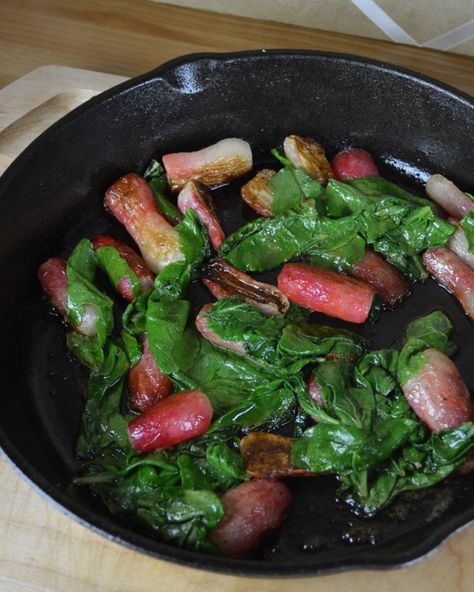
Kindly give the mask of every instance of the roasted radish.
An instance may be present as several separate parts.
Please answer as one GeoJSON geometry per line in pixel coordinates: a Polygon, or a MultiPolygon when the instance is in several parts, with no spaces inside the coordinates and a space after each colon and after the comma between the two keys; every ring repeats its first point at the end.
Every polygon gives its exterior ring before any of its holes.
{"type": "Polygon", "coordinates": [[[274,196],[273,192],[269,185],[269,181],[276,173],[276,171],[269,169],[262,169],[252,179],[242,186],[241,191],[241,197],[247,204],[251,208],[261,216],[268,217],[272,215],[272,207],[274,196]]]}
{"type": "Polygon", "coordinates": [[[283,145],[285,155],[291,162],[294,166],[302,169],[310,176],[325,186],[329,179],[333,177],[333,172],[322,147],[317,141],[312,138],[295,135],[290,135],[285,138],[283,145]]]}
{"type": "Polygon", "coordinates": [[[141,453],[167,448],[196,437],[202,434],[209,428],[212,418],[213,412],[211,404],[207,396],[200,391],[187,391],[172,395],[154,404],[139,416],[130,422],[128,428],[129,439],[134,450],[141,453]]]}
{"type": "Polygon", "coordinates": [[[289,263],[284,265],[278,276],[278,287],[288,298],[292,302],[311,310],[354,323],[362,323],[368,318],[373,302],[375,291],[373,287],[362,281],[338,273],[331,270],[313,267],[305,264],[289,263]]]}
{"type": "Polygon", "coordinates": [[[342,180],[352,178],[359,178],[367,176],[379,176],[379,171],[370,153],[362,149],[356,148],[350,148],[341,151],[334,157],[331,164],[334,176],[338,180],[342,180]]]}
{"type": "Polygon", "coordinates": [[[208,190],[203,184],[189,180],[184,186],[179,193],[177,200],[177,206],[183,216],[188,208],[194,210],[207,231],[213,248],[217,251],[225,238],[225,236],[220,225],[212,202],[212,198],[208,190]]]}
{"type": "Polygon", "coordinates": [[[292,466],[291,462],[292,438],[271,433],[261,432],[253,432],[244,437],[240,443],[240,451],[243,459],[246,473],[255,478],[281,478],[291,476],[305,476],[309,474],[306,469],[299,469],[292,466]]]}
{"type": "Polygon", "coordinates": [[[70,323],[73,329],[77,332],[87,337],[94,337],[97,333],[96,325],[97,319],[96,311],[93,306],[89,304],[85,304],[84,309],[84,314],[77,325],[69,316],[68,305],[67,279],[66,266],[66,261],[59,258],[52,258],[41,265],[38,269],[37,275],[43,289],[52,305],[56,308],[63,318],[70,323]]]}
{"type": "Polygon", "coordinates": [[[242,300],[251,304],[261,312],[267,315],[285,315],[289,307],[289,302],[286,296],[275,286],[255,280],[250,276],[238,270],[222,259],[213,259],[204,268],[202,273],[203,277],[203,281],[210,291],[218,300],[233,295],[237,295],[242,300]]]}
{"type": "Polygon", "coordinates": [[[444,353],[432,348],[423,351],[424,364],[414,377],[408,380],[402,387],[405,397],[415,413],[431,430],[436,432],[445,429],[458,427],[463,422],[474,421],[474,408],[469,392],[453,362],[444,353]]]}
{"type": "Polygon", "coordinates": [[[106,235],[98,235],[92,241],[95,250],[97,255],[98,262],[102,269],[106,272],[114,286],[121,296],[130,302],[141,293],[146,291],[152,288],[154,283],[154,276],[146,266],[145,261],[129,246],[106,235]],[[113,260],[109,262],[106,256],[106,249],[103,248],[109,248],[114,249],[121,258],[126,263],[132,274],[126,274],[117,279],[115,276],[115,268],[113,260]],[[132,278],[132,275],[136,277],[136,284],[132,278]]]}
{"type": "Polygon", "coordinates": [[[266,479],[255,479],[241,484],[226,492],[221,498],[224,508],[224,516],[221,522],[210,534],[210,538],[218,547],[222,554],[233,557],[246,557],[254,551],[265,535],[279,527],[292,500],[292,496],[288,488],[281,481],[266,479]]]}
{"type": "Polygon", "coordinates": [[[172,153],[163,156],[163,164],[166,171],[169,185],[173,191],[178,191],[189,181],[198,181],[210,187],[214,187],[231,181],[243,175],[252,169],[252,154],[250,146],[246,141],[236,138],[228,138],[200,150],[193,152],[172,153]]]}
{"type": "Polygon", "coordinates": [[[463,228],[455,218],[451,217],[447,220],[457,228],[451,236],[447,244],[448,248],[452,251],[466,264],[472,269],[474,270],[474,253],[470,253],[468,242],[463,228]]]}
{"type": "Polygon", "coordinates": [[[183,259],[177,231],[161,216],[156,207],[153,194],[146,181],[133,172],[117,180],[107,191],[105,197],[105,206],[124,226],[137,244],[147,265],[153,272],[157,273],[170,263],[183,259]]]}
{"type": "Polygon", "coordinates": [[[437,282],[454,295],[461,304],[469,318],[474,319],[474,271],[467,265],[455,254],[449,249],[444,247],[442,248],[429,248],[423,255],[423,262],[427,270],[434,278],[437,282]]]}
{"type": "Polygon", "coordinates": [[[452,182],[442,175],[436,174],[431,176],[426,185],[426,191],[430,198],[438,204],[449,214],[457,219],[461,219],[469,212],[474,211],[474,201],[472,200],[452,182]]]}
{"type": "Polygon", "coordinates": [[[159,401],[169,396],[173,390],[173,386],[169,378],[160,371],[152,354],[149,348],[147,336],[144,334],[142,337],[142,355],[140,359],[130,370],[128,378],[128,386],[129,404],[132,409],[136,411],[143,412],[159,401]]]}
{"type": "Polygon", "coordinates": [[[395,267],[390,264],[380,255],[366,248],[365,256],[356,263],[352,268],[350,273],[355,278],[366,282],[371,285],[386,304],[393,306],[405,297],[409,292],[409,285],[395,267]]]}

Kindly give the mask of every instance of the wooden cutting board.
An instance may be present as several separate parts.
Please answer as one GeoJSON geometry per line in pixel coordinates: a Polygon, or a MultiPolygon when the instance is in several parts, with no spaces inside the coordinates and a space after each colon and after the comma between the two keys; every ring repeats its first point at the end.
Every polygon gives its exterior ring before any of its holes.
{"type": "MultiPolygon", "coordinates": [[[[410,567],[387,571],[359,571],[316,578],[261,579],[219,575],[184,567],[158,560],[130,550],[93,532],[77,523],[49,501],[4,459],[0,459],[0,489],[3,493],[0,508],[0,592],[156,592],[163,589],[177,592],[204,590],[208,592],[283,592],[287,590],[329,592],[348,590],[352,592],[468,592],[474,588],[474,526],[468,526],[448,539],[438,550],[410,567]]],[[[58,66],[47,66],[38,69],[0,90],[0,174],[18,153],[54,121],[95,94],[122,81],[122,77],[58,66]]]]}

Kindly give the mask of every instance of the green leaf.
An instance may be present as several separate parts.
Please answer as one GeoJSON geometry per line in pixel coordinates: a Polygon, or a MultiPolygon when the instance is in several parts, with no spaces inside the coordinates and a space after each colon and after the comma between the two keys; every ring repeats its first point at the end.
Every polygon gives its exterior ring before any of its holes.
{"type": "Polygon", "coordinates": [[[272,269],[308,251],[313,239],[317,225],[317,215],[313,210],[309,210],[303,215],[297,214],[276,216],[269,218],[258,218],[254,221],[242,227],[224,241],[219,250],[219,255],[223,257],[236,267],[244,271],[263,271],[272,269]]]}
{"type": "Polygon", "coordinates": [[[122,331],[121,334],[122,345],[127,357],[131,368],[140,361],[142,354],[142,349],[140,344],[136,337],[132,335],[126,331],[122,331]]]}
{"type": "Polygon", "coordinates": [[[365,194],[377,197],[380,197],[384,195],[398,197],[422,207],[427,206],[433,207],[432,202],[428,199],[414,195],[405,190],[399,186],[381,177],[368,176],[356,179],[348,179],[344,182],[352,186],[365,194]]]}
{"type": "Polygon", "coordinates": [[[468,248],[469,252],[474,253],[474,212],[468,212],[461,221],[460,223],[464,231],[465,236],[468,244],[468,248]]]}
{"type": "Polygon", "coordinates": [[[338,473],[342,471],[352,470],[355,455],[362,449],[365,441],[365,431],[353,426],[331,425],[321,423],[307,429],[301,438],[295,440],[292,447],[292,466],[301,467],[313,472],[327,472],[338,473]]]}
{"type": "Polygon", "coordinates": [[[162,165],[156,160],[153,158],[145,171],[143,176],[149,183],[153,182],[155,189],[161,193],[162,193],[167,189],[168,185],[166,177],[166,173],[162,165]]]}
{"type": "Polygon", "coordinates": [[[104,354],[102,345],[97,337],[90,338],[74,332],[69,332],[66,337],[67,347],[79,361],[82,364],[92,370],[96,370],[100,368],[104,360],[104,354]]]}
{"type": "Polygon", "coordinates": [[[425,362],[423,351],[429,348],[434,348],[448,355],[453,355],[456,350],[455,344],[449,340],[453,328],[452,324],[445,314],[441,311],[436,311],[432,313],[414,321],[409,324],[406,331],[406,339],[399,356],[397,371],[397,378],[402,386],[423,368],[425,362]]]}
{"type": "Polygon", "coordinates": [[[371,204],[372,200],[368,196],[364,196],[360,191],[345,183],[334,179],[330,179],[325,190],[326,210],[328,215],[334,218],[339,218],[362,212],[364,208],[367,204],[371,204]]]}
{"type": "Polygon", "coordinates": [[[177,455],[177,465],[179,469],[182,486],[186,489],[212,489],[212,483],[206,473],[205,467],[202,467],[201,463],[197,462],[194,457],[185,453],[177,455]]]}
{"type": "Polygon", "coordinates": [[[187,262],[192,266],[196,267],[202,263],[202,261],[210,256],[210,247],[209,238],[206,230],[199,219],[195,211],[188,208],[183,219],[175,228],[179,236],[181,249],[187,262]]]}
{"type": "Polygon", "coordinates": [[[365,241],[360,235],[354,235],[348,242],[341,246],[332,250],[328,250],[323,248],[317,249],[310,254],[310,264],[316,266],[334,270],[340,272],[349,273],[352,269],[365,255],[365,241]]]}
{"type": "Polygon", "coordinates": [[[242,343],[247,352],[248,356],[256,361],[261,360],[270,364],[277,363],[277,345],[282,329],[286,324],[286,320],[277,316],[265,316],[251,305],[243,301],[238,297],[235,296],[216,301],[205,314],[207,328],[224,340],[242,343]]]}
{"type": "Polygon", "coordinates": [[[87,388],[87,396],[82,418],[82,428],[78,448],[78,452],[80,456],[92,457],[112,449],[114,454],[127,454],[132,452],[127,433],[128,417],[121,415],[120,409],[125,375],[129,367],[126,355],[115,343],[109,343],[105,350],[104,361],[100,369],[91,372],[87,388]]]}
{"type": "Polygon", "coordinates": [[[147,181],[154,194],[157,206],[160,212],[173,224],[179,224],[183,217],[175,205],[164,196],[164,193],[168,187],[165,170],[159,162],[153,159],[145,172],[144,177],[147,181]]]}
{"type": "Polygon", "coordinates": [[[190,310],[190,302],[183,300],[175,300],[164,299],[159,301],[150,300],[148,305],[146,321],[146,329],[152,354],[162,372],[172,375],[179,371],[186,372],[193,364],[195,359],[199,352],[199,340],[195,332],[187,328],[187,323],[190,310]]]}
{"type": "Polygon", "coordinates": [[[237,297],[229,297],[214,303],[205,314],[207,328],[223,340],[237,343],[245,352],[245,358],[256,366],[281,377],[298,373],[305,365],[324,359],[329,354],[341,357],[357,357],[362,351],[361,339],[347,331],[306,323],[300,325],[292,324],[288,318],[266,316],[249,304],[242,301],[237,297]]]}
{"type": "Polygon", "coordinates": [[[277,215],[292,212],[300,213],[312,205],[314,206],[314,201],[307,203],[307,200],[315,200],[324,192],[323,187],[306,173],[301,169],[290,165],[277,172],[269,181],[269,186],[273,193],[274,197],[272,204],[272,214],[277,215]]]}
{"type": "Polygon", "coordinates": [[[302,206],[302,196],[305,192],[295,176],[298,170],[288,167],[273,177],[275,186],[281,193],[281,199],[276,211],[285,213],[269,218],[260,218],[246,225],[227,238],[221,246],[220,255],[238,268],[245,271],[263,271],[272,269],[285,262],[307,254],[313,257],[312,262],[347,272],[363,256],[366,243],[385,256],[388,261],[414,280],[425,280],[427,276],[419,255],[428,247],[445,245],[455,227],[436,216],[430,204],[425,199],[414,196],[383,179],[371,180],[367,179],[344,182],[331,179],[324,191],[317,195],[317,210],[302,206]]]}
{"type": "Polygon", "coordinates": [[[173,301],[166,298],[157,302],[150,301],[147,314],[146,330],[148,334],[151,352],[160,369],[169,376],[181,389],[200,389],[210,397],[216,415],[228,409],[242,400],[257,387],[265,384],[274,377],[261,369],[257,369],[236,354],[219,349],[203,338],[189,322],[190,302],[182,300],[173,301]]]}
{"type": "Polygon", "coordinates": [[[83,239],[78,244],[67,261],[68,314],[72,325],[78,327],[85,313],[84,307],[88,305],[92,306],[97,316],[96,325],[97,333],[100,344],[104,343],[113,326],[113,318],[112,311],[113,303],[111,299],[96,288],[93,283],[96,267],[96,261],[92,244],[89,240],[83,239]]]}
{"type": "Polygon", "coordinates": [[[292,163],[285,157],[275,148],[271,149],[271,154],[285,167],[292,166],[292,163]]]}
{"type": "Polygon", "coordinates": [[[225,491],[238,484],[249,479],[245,471],[243,461],[241,455],[233,450],[224,442],[215,441],[208,446],[206,453],[206,459],[209,470],[212,475],[214,480],[219,483],[220,488],[225,491]]]}
{"type": "Polygon", "coordinates": [[[122,316],[122,325],[125,330],[132,335],[140,335],[145,332],[146,324],[146,313],[151,292],[152,290],[145,292],[128,304],[122,316]]]}
{"type": "Polygon", "coordinates": [[[287,422],[294,416],[296,401],[294,389],[290,383],[284,383],[280,381],[275,381],[256,389],[239,404],[223,415],[212,424],[209,430],[210,433],[223,429],[234,428],[241,428],[247,431],[263,427],[273,430],[287,422]]]}
{"type": "Polygon", "coordinates": [[[210,256],[209,238],[206,231],[195,213],[192,209],[188,209],[182,222],[175,227],[179,237],[181,250],[184,256],[184,260],[172,263],[166,266],[158,275],[155,280],[155,286],[151,299],[156,300],[164,298],[173,299],[182,298],[191,280],[196,278],[200,267],[204,260],[210,256]]]}
{"type": "Polygon", "coordinates": [[[132,293],[135,298],[141,294],[141,286],[140,281],[136,275],[129,266],[125,259],[121,256],[116,248],[112,246],[104,246],[97,249],[95,252],[98,264],[102,270],[106,273],[115,289],[123,278],[129,278],[132,293]]]}
{"type": "Polygon", "coordinates": [[[390,460],[371,483],[366,496],[361,499],[356,498],[355,501],[362,504],[366,514],[372,514],[389,504],[398,495],[403,492],[420,489],[434,485],[449,475],[464,462],[474,443],[474,427],[472,423],[465,423],[455,428],[431,434],[422,441],[403,448],[400,454],[390,460]]]}
{"type": "Polygon", "coordinates": [[[440,310],[410,323],[400,351],[394,348],[368,352],[355,363],[348,364],[342,360],[322,361],[311,370],[319,387],[323,403],[321,407],[311,400],[306,392],[299,393],[298,399],[305,412],[319,423],[307,429],[293,441],[292,462],[294,466],[306,468],[311,471],[336,473],[342,485],[342,493],[351,504],[370,514],[388,504],[395,496],[404,491],[426,487],[437,482],[449,474],[464,461],[473,444],[474,429],[471,423],[452,430],[431,434],[410,409],[399,384],[417,373],[424,363],[423,350],[433,346],[449,355],[455,350],[449,339],[452,328],[450,321],[440,310]]]}

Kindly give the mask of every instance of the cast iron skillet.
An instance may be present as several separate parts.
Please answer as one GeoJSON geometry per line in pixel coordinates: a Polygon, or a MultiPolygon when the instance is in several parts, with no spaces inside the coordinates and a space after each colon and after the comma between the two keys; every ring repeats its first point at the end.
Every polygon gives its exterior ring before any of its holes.
{"type": "MultiPolygon", "coordinates": [[[[364,147],[377,156],[383,174],[419,191],[427,170],[445,173],[467,191],[473,191],[471,172],[474,129],[473,100],[459,92],[411,72],[368,60],[342,55],[301,51],[257,51],[244,53],[195,55],[179,58],[94,98],[46,131],[12,165],[0,180],[0,302],[2,402],[0,442],[7,455],[32,483],[82,523],[112,539],[155,556],[196,567],[245,575],[313,574],[357,567],[390,567],[412,561],[436,547],[449,534],[474,519],[474,479],[469,476],[451,478],[427,492],[403,498],[376,518],[365,522],[336,501],[333,478],[293,480],[289,484],[295,494],[295,505],[280,534],[269,540],[257,559],[239,560],[209,556],[175,548],[133,531],[109,514],[86,490],[70,485],[77,466],[73,453],[82,405],[81,378],[77,365],[64,351],[64,328],[42,298],[35,271],[40,263],[54,255],[66,256],[80,238],[107,231],[120,238],[122,230],[102,208],[103,190],[123,173],[142,172],[150,159],[171,151],[196,149],[228,136],[241,136],[252,144],[257,162],[268,158],[268,151],[290,133],[315,136],[331,155],[346,144],[364,147]]],[[[397,311],[383,314],[377,325],[363,329],[377,347],[390,345],[411,319],[441,306],[455,323],[460,352],[455,359],[470,389],[474,388],[472,326],[451,296],[430,282],[415,289],[411,298],[397,311]]],[[[233,187],[219,190],[216,200],[227,233],[251,217],[233,187]]]]}

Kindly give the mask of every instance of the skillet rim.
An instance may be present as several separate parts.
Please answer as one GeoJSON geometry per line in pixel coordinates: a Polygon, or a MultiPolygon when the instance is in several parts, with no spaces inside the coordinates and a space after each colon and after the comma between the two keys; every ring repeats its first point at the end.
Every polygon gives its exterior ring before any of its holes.
{"type": "MultiPolygon", "coordinates": [[[[242,576],[312,576],[358,569],[385,569],[410,565],[432,552],[445,540],[474,521],[474,506],[436,526],[423,541],[389,554],[378,551],[377,547],[354,549],[340,560],[336,557],[313,567],[309,562],[290,562],[283,565],[275,562],[247,559],[235,559],[208,555],[172,546],[142,535],[114,521],[111,515],[104,517],[88,509],[81,503],[67,495],[36,470],[23,455],[16,450],[0,425],[0,449],[8,461],[33,488],[64,514],[109,540],[120,543],[129,548],[160,559],[199,569],[242,576]]],[[[432,88],[474,109],[474,99],[464,92],[430,77],[389,63],[351,54],[310,50],[288,49],[261,49],[235,52],[208,52],[187,54],[170,60],[150,71],[125,81],[95,96],[60,119],[36,138],[11,164],[0,178],[0,190],[5,190],[33,154],[46,142],[77,118],[129,90],[151,82],[183,65],[207,60],[224,61],[247,58],[253,59],[276,56],[281,57],[289,56],[312,57],[323,60],[351,63],[378,69],[432,88]]]]}

